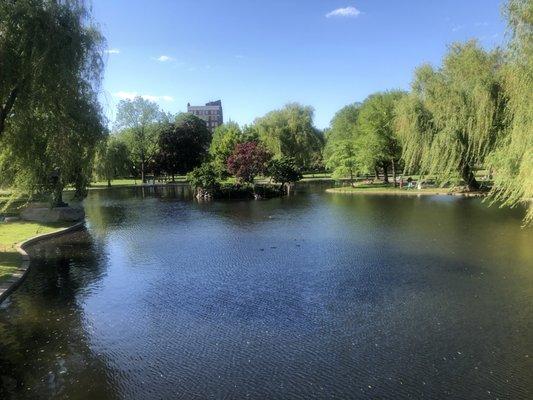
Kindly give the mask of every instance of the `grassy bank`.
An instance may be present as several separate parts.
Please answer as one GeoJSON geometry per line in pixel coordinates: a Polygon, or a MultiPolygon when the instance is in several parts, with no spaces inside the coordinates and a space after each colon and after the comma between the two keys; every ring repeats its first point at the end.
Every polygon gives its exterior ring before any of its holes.
{"type": "Polygon", "coordinates": [[[395,187],[390,184],[379,184],[357,184],[352,187],[340,187],[327,189],[327,192],[332,193],[355,194],[377,194],[400,195],[444,195],[450,193],[450,188],[446,188],[432,187],[419,189],[413,188],[407,188],[404,186],[403,188],[395,187]]]}
{"type": "Polygon", "coordinates": [[[18,222],[0,223],[0,282],[8,278],[16,269],[20,267],[21,259],[15,247],[17,244],[37,235],[51,232],[68,226],[68,224],[42,224],[30,222],[16,221],[18,222]]]}

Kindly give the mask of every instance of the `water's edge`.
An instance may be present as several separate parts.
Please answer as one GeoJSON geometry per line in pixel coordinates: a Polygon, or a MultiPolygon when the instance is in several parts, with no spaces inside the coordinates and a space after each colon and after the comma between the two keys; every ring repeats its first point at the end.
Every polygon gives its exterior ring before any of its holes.
{"type": "Polygon", "coordinates": [[[31,259],[26,250],[30,246],[36,243],[52,238],[57,237],[70,232],[81,228],[85,226],[85,221],[81,221],[71,226],[54,231],[38,235],[30,238],[20,243],[15,246],[16,251],[20,254],[22,260],[20,268],[15,271],[10,278],[0,284],[0,304],[15,290],[16,290],[23,281],[27,274],[31,263],[31,259]]]}

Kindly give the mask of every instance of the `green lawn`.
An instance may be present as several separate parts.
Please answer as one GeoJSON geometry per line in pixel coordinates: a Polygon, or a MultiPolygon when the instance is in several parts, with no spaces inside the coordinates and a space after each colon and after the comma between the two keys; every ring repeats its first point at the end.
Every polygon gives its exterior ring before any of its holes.
{"type": "Polygon", "coordinates": [[[42,224],[30,222],[18,222],[0,223],[0,282],[11,276],[12,272],[20,266],[21,258],[15,248],[16,244],[37,235],[51,232],[58,229],[68,226],[64,224],[42,224]]]}
{"type": "MultiPolygon", "coordinates": [[[[141,179],[123,178],[125,179],[116,179],[111,181],[111,187],[115,187],[134,186],[141,185],[141,179]]],[[[90,188],[107,188],[108,186],[107,181],[98,181],[94,182],[91,182],[90,188]]],[[[185,182],[186,179],[185,176],[175,176],[175,182],[185,182]]],[[[156,181],[157,184],[162,184],[163,182],[156,181]]],[[[151,180],[148,181],[151,183],[151,180]]],[[[171,183],[170,181],[167,183],[171,183]]]]}
{"type": "Polygon", "coordinates": [[[446,188],[434,187],[424,188],[420,190],[412,188],[413,189],[407,189],[404,185],[404,188],[395,187],[390,184],[377,183],[373,184],[364,184],[360,183],[352,187],[343,187],[327,189],[327,192],[333,193],[356,194],[387,194],[410,195],[436,195],[447,194],[450,192],[450,188],[446,188]]]}

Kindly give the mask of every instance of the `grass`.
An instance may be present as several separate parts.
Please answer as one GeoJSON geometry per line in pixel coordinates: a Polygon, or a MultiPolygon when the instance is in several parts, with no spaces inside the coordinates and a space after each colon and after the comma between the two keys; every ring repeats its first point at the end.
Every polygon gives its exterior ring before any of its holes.
{"type": "MultiPolygon", "coordinates": [[[[126,178],[122,179],[115,179],[111,181],[111,187],[123,187],[140,186],[142,182],[140,179],[126,178]]],[[[107,181],[97,181],[91,183],[90,189],[98,188],[97,189],[109,187],[107,181]]],[[[175,182],[185,182],[186,179],[185,176],[175,176],[175,182]]],[[[164,182],[156,181],[157,184],[171,183],[170,179],[168,182],[164,182]]],[[[148,183],[151,184],[151,180],[148,180],[148,183]]]]}
{"type": "Polygon", "coordinates": [[[8,223],[0,223],[0,283],[4,280],[10,277],[15,270],[20,267],[21,258],[15,248],[16,244],[37,235],[51,232],[69,225],[57,223],[55,224],[42,224],[31,222],[17,221],[8,223]]]}
{"type": "Polygon", "coordinates": [[[391,184],[376,183],[374,184],[367,184],[359,183],[349,187],[343,187],[327,189],[327,192],[333,193],[356,194],[387,194],[410,195],[437,195],[448,194],[451,190],[448,188],[432,187],[420,189],[412,188],[408,189],[405,187],[403,188],[395,187],[391,184]]]}

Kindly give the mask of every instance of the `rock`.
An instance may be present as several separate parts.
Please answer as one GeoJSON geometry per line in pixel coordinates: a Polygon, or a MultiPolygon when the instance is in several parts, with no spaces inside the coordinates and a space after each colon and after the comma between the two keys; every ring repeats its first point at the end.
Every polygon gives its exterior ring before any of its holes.
{"type": "Polygon", "coordinates": [[[20,220],[20,218],[18,217],[5,217],[4,220],[5,223],[15,222],[20,220]]]}
{"type": "Polygon", "coordinates": [[[29,221],[33,221],[45,223],[56,222],[76,222],[85,218],[85,214],[83,208],[79,207],[58,207],[50,208],[49,206],[45,207],[40,207],[33,204],[22,211],[21,215],[22,219],[29,221]]]}

